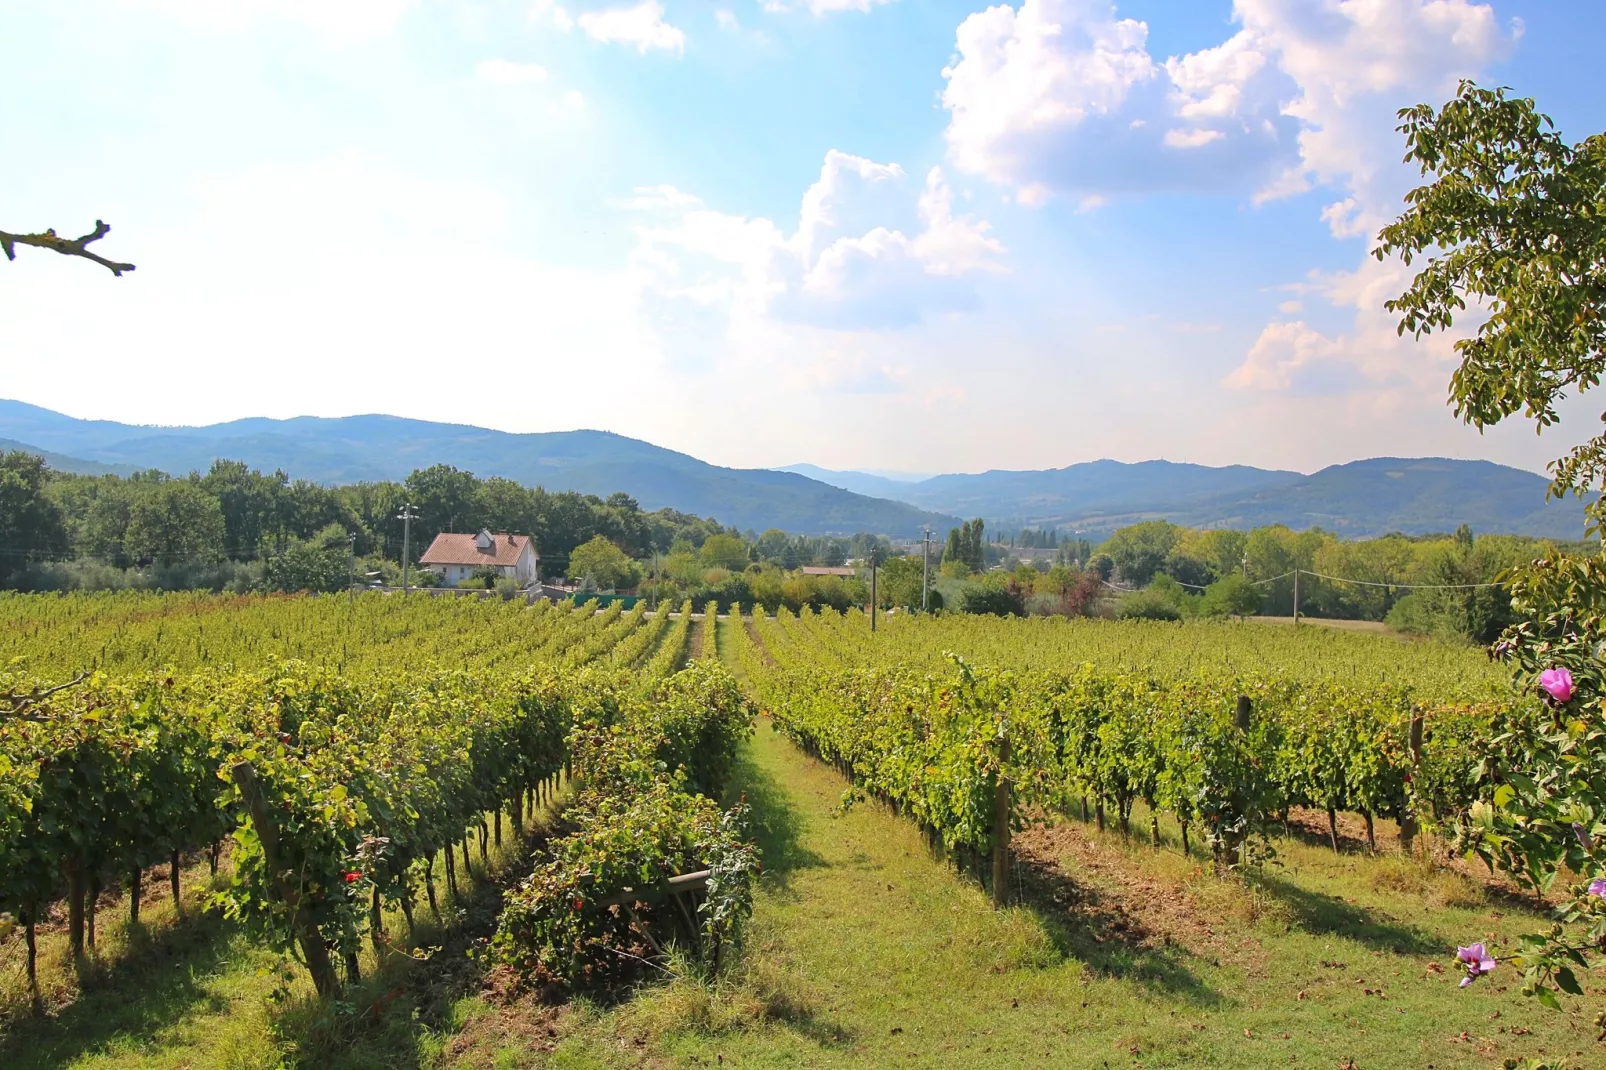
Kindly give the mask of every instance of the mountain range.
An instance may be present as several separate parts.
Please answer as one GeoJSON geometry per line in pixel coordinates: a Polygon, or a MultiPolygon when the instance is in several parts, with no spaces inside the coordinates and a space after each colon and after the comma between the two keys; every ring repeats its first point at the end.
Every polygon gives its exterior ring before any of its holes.
{"type": "Polygon", "coordinates": [[[483,477],[500,475],[529,485],[601,495],[623,490],[648,510],[670,507],[750,530],[778,529],[811,534],[869,531],[909,537],[928,524],[940,534],[962,517],[984,517],[993,528],[1054,527],[1096,540],[1125,524],[1158,517],[1194,527],[1317,526],[1350,538],[1451,531],[1464,522],[1477,531],[1576,539],[1583,535],[1583,502],[1546,500],[1547,479],[1534,473],[1488,462],[1432,458],[1373,458],[1325,468],[1313,474],[1245,466],[1214,467],[1157,460],[1134,463],[1100,460],[1054,469],[892,478],[903,474],[832,470],[801,464],[778,470],[726,468],[616,433],[590,430],[524,434],[381,415],[335,418],[245,419],[202,427],[157,427],[78,419],[21,402],[0,400],[0,450],[19,448],[42,454],[53,468],[98,475],[154,468],[176,474],[206,470],[219,456],[325,483],[404,479],[413,469],[445,462],[483,477]]]}
{"type": "Polygon", "coordinates": [[[817,534],[871,531],[909,537],[928,525],[943,531],[957,519],[884,498],[868,497],[799,475],[767,469],[724,468],[626,436],[594,430],[523,434],[380,415],[337,418],[245,419],[202,427],[156,427],[77,419],[18,401],[0,400],[0,439],[44,456],[53,468],[90,474],[155,468],[175,475],[207,470],[215,458],[237,459],[266,472],[281,468],[292,476],[329,484],[404,479],[413,470],[444,462],[482,477],[501,476],[529,485],[605,496],[622,490],[648,510],[670,507],[744,529],[778,528],[797,533],[817,534]]]}
{"type": "Polygon", "coordinates": [[[1584,537],[1584,503],[1577,499],[1546,501],[1549,480],[1534,473],[1486,461],[1439,458],[1371,458],[1328,467],[1312,474],[1241,466],[1213,467],[1156,460],[1136,463],[1101,460],[1050,470],[941,475],[916,482],[896,481],[855,471],[841,472],[801,465],[789,468],[861,493],[885,496],[933,511],[985,518],[1003,528],[1050,527],[1080,532],[1095,540],[1124,525],[1147,519],[1166,519],[1186,526],[1248,528],[1281,523],[1295,529],[1319,527],[1351,539],[1394,533],[1421,534],[1451,531],[1464,522],[1477,532],[1520,534],[1569,540],[1584,537]]]}

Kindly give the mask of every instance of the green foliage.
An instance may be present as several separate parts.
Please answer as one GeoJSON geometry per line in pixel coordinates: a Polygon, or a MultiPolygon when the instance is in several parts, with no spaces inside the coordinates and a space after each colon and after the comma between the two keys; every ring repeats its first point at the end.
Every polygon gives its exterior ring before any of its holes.
{"type": "Polygon", "coordinates": [[[993,580],[969,583],[965,586],[957,606],[959,612],[970,614],[988,614],[996,616],[1025,616],[1025,600],[1020,590],[1012,584],[993,580]]]}
{"type": "Polygon", "coordinates": [[[346,533],[337,526],[331,525],[312,539],[291,541],[283,550],[269,559],[265,568],[264,583],[269,590],[290,591],[334,592],[344,590],[352,581],[349,545],[346,533]]]}
{"type": "Polygon", "coordinates": [[[1166,521],[1157,520],[1144,522],[1117,530],[1098,550],[1110,558],[1119,577],[1133,586],[1145,586],[1162,567],[1180,540],[1182,529],[1166,521]]]}
{"type": "Polygon", "coordinates": [[[747,547],[739,536],[721,533],[711,536],[703,542],[699,555],[704,565],[711,568],[723,568],[733,571],[739,571],[746,568],[749,562],[747,547]]]}
{"type": "Polygon", "coordinates": [[[6,552],[0,554],[0,585],[6,584],[35,556],[48,557],[65,553],[68,539],[63,513],[58,504],[45,494],[46,469],[42,461],[33,455],[18,451],[0,454],[0,545],[6,552]]]}
{"type": "MultiPolygon", "coordinates": [[[[1405,213],[1382,231],[1376,255],[1429,256],[1407,291],[1386,306],[1400,315],[1399,331],[1421,335],[1450,328],[1470,303],[1480,310],[1476,333],[1454,343],[1460,362],[1449,389],[1458,415],[1481,430],[1521,412],[1542,428],[1557,423],[1560,398],[1598,385],[1606,362],[1606,292],[1601,273],[1606,251],[1606,134],[1569,146],[1532,102],[1462,81],[1455,98],[1440,109],[1424,104],[1400,112],[1408,154],[1433,181],[1409,193],[1405,213]]],[[[1461,826],[1461,844],[1535,888],[1548,888],[1563,866],[1588,877],[1606,876],[1606,762],[1606,735],[1598,715],[1603,691],[1600,662],[1606,577],[1600,558],[1550,552],[1515,572],[1510,582],[1512,623],[1494,654],[1514,667],[1519,684],[1533,688],[1543,672],[1569,670],[1574,686],[1544,697],[1539,715],[1511,723],[1484,749],[1473,779],[1482,798],[1461,826]]],[[[1550,931],[1526,935],[1512,961],[1524,971],[1524,990],[1556,1008],[1558,992],[1584,994],[1572,967],[1588,970],[1606,944],[1606,897],[1580,884],[1550,931]]],[[[1597,435],[1554,463],[1552,494],[1589,494],[1606,477],[1606,435],[1597,435]]],[[[1470,635],[1494,629],[1501,614],[1473,597],[1415,605],[1409,613],[1437,626],[1447,619],[1470,635]]],[[[1606,538],[1605,511],[1598,497],[1588,506],[1593,529],[1606,538]]],[[[1470,532],[1460,550],[1473,553],[1470,532]]]]}
{"type": "Polygon", "coordinates": [[[607,590],[634,588],[640,580],[640,568],[620,548],[602,535],[598,535],[574,550],[569,559],[569,574],[571,578],[580,579],[588,577],[602,589],[607,590]]]}
{"type": "Polygon", "coordinates": [[[1258,612],[1264,599],[1259,588],[1243,576],[1236,574],[1230,574],[1208,586],[1202,595],[1201,612],[1209,616],[1248,616],[1258,612]]]}
{"type": "MultiPolygon", "coordinates": [[[[1566,393],[1598,385],[1606,359],[1606,321],[1601,274],[1606,245],[1606,137],[1598,134],[1570,146],[1530,100],[1462,81],[1455,98],[1440,109],[1424,104],[1400,112],[1408,156],[1434,181],[1406,195],[1407,210],[1381,232],[1376,256],[1429,257],[1407,291],[1385,306],[1400,315],[1400,331],[1420,335],[1450,328],[1470,301],[1482,311],[1475,334],[1454,343],[1461,362],[1451,381],[1457,414],[1480,429],[1522,412],[1543,428],[1559,420],[1555,402],[1566,393]]],[[[1598,487],[1606,473],[1606,437],[1596,437],[1573,451],[1555,467],[1557,491],[1598,487]]]]}
{"type": "Polygon", "coordinates": [[[751,733],[751,708],[728,672],[704,660],[663,682],[649,700],[625,690],[594,689],[577,711],[580,718],[567,743],[582,793],[568,814],[581,828],[554,846],[551,859],[508,897],[490,952],[534,982],[575,988],[614,987],[637,977],[662,948],[647,930],[673,932],[677,913],[665,900],[665,881],[677,875],[711,869],[708,891],[698,906],[698,931],[681,934],[708,951],[716,969],[722,949],[735,941],[749,913],[758,857],[742,834],[743,810],[722,813],[714,801],[726,786],[739,744],[751,733]]]}
{"type": "Polygon", "coordinates": [[[131,560],[141,564],[157,563],[167,565],[188,561],[209,562],[223,558],[225,527],[219,503],[196,482],[185,480],[163,480],[133,499],[124,536],[124,551],[131,560]]]}
{"type": "Polygon", "coordinates": [[[1134,619],[1160,621],[1176,621],[1182,619],[1182,612],[1173,597],[1163,590],[1146,589],[1121,596],[1115,610],[1116,616],[1121,619],[1134,619]]]}

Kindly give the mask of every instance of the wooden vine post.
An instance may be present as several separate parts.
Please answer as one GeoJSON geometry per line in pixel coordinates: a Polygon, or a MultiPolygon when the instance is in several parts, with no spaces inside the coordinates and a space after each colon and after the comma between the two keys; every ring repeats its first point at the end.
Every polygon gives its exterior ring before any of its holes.
{"type": "Polygon", "coordinates": [[[993,890],[993,899],[996,907],[1008,906],[1009,898],[1011,816],[1010,811],[1010,787],[1005,768],[1010,756],[1010,740],[1005,734],[999,742],[998,767],[995,779],[994,805],[993,890]]]}
{"type": "MultiPolygon", "coordinates": [[[[1218,874],[1226,867],[1241,861],[1241,854],[1249,830],[1241,824],[1246,816],[1247,800],[1241,797],[1231,800],[1231,810],[1238,826],[1218,836],[1214,861],[1218,874]]],[[[1233,723],[1239,733],[1246,735],[1251,731],[1253,720],[1253,702],[1249,696],[1241,694],[1237,697],[1233,723]]]]}
{"type": "MultiPolygon", "coordinates": [[[[1421,777],[1424,724],[1424,718],[1420,709],[1414,709],[1409,728],[1409,749],[1411,765],[1411,789],[1421,777]]],[[[1399,826],[1402,848],[1407,855],[1413,853],[1415,839],[1420,829],[1410,790],[1407,790],[1405,803],[1400,816],[1399,826]]]]}
{"type": "Polygon", "coordinates": [[[286,879],[279,849],[279,831],[263,796],[253,768],[249,762],[242,761],[231,767],[231,775],[247,806],[263,852],[264,862],[290,914],[292,927],[319,996],[326,999],[338,994],[339,986],[327,946],[298,885],[286,879]]]}

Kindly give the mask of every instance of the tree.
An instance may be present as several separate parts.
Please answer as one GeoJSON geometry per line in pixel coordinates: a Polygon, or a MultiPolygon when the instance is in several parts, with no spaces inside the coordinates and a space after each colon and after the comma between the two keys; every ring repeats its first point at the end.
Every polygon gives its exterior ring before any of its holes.
{"type": "MultiPolygon", "coordinates": [[[[1406,292],[1386,305],[1400,316],[1399,331],[1417,336],[1450,329],[1470,304],[1486,316],[1472,335],[1454,342],[1459,360],[1449,390],[1457,415],[1481,430],[1521,413],[1544,429],[1558,421],[1557,402],[1568,392],[1598,386],[1606,360],[1606,135],[1598,134],[1570,146],[1532,102],[1462,81],[1455,98],[1440,109],[1424,104],[1400,112],[1408,156],[1433,180],[1407,194],[1404,214],[1381,231],[1376,256],[1428,257],[1406,292]]],[[[1606,877],[1606,748],[1600,747],[1599,708],[1606,685],[1598,652],[1606,631],[1606,565],[1601,556],[1550,552],[1511,578],[1512,606],[1519,618],[1492,652],[1514,668],[1517,685],[1538,695],[1541,712],[1531,730],[1512,733],[1500,764],[1522,772],[1493,785],[1460,834],[1459,844],[1535,888],[1547,888],[1564,866],[1585,879],[1606,877]]],[[[1521,952],[1505,957],[1524,972],[1524,990],[1556,1007],[1556,990],[1583,995],[1571,965],[1588,969],[1606,947],[1606,911],[1582,881],[1558,915],[1583,929],[1575,939],[1561,925],[1524,938],[1521,952]]],[[[1596,435],[1551,464],[1553,495],[1585,494],[1606,478],[1606,435],[1596,435]]],[[[1606,507],[1598,498],[1587,506],[1592,531],[1606,537],[1606,507]]]]}
{"type": "Polygon", "coordinates": [[[1259,588],[1240,574],[1233,573],[1209,585],[1204,592],[1201,609],[1207,616],[1218,616],[1233,615],[1242,617],[1258,613],[1264,597],[1259,588]]]}
{"type": "Polygon", "coordinates": [[[568,575],[575,579],[589,578],[603,589],[633,588],[640,580],[640,568],[621,550],[604,536],[596,535],[569,554],[568,575]]]}
{"type": "Polygon", "coordinates": [[[723,568],[729,571],[738,572],[746,568],[749,562],[747,547],[740,537],[727,534],[716,534],[705,540],[700,551],[701,560],[709,568],[723,568]]]}
{"type": "Polygon", "coordinates": [[[330,525],[310,539],[295,538],[289,541],[284,550],[269,558],[265,572],[265,584],[272,589],[291,592],[301,591],[332,592],[343,590],[351,581],[348,533],[338,525],[330,525]]]}
{"type": "Polygon", "coordinates": [[[974,573],[986,570],[986,546],[984,532],[984,523],[979,517],[966,524],[963,539],[963,553],[964,559],[974,573]]]}
{"type": "Polygon", "coordinates": [[[405,481],[408,493],[419,518],[413,525],[414,546],[422,550],[436,534],[443,532],[473,532],[480,527],[478,500],[479,483],[471,472],[461,471],[450,465],[438,464],[411,473],[405,481]]]}
{"type": "Polygon", "coordinates": [[[202,488],[217,498],[223,516],[225,532],[224,545],[227,556],[235,560],[253,560],[257,555],[264,536],[276,528],[280,510],[278,500],[288,480],[282,471],[271,478],[249,468],[244,462],[217,458],[201,482],[202,488]]]}
{"type": "Polygon", "coordinates": [[[197,480],[164,480],[150,485],[132,500],[123,548],[130,559],[138,563],[169,565],[185,562],[214,562],[223,559],[225,532],[224,518],[217,499],[205,491],[197,480]]]}
{"type": "Polygon", "coordinates": [[[1099,549],[1111,558],[1120,577],[1128,583],[1137,586],[1147,585],[1175,548],[1180,538],[1181,529],[1167,521],[1154,520],[1118,529],[1099,549]]]}
{"type": "Polygon", "coordinates": [[[0,584],[6,584],[31,558],[63,554],[68,548],[68,534],[62,510],[44,491],[50,474],[42,458],[21,450],[0,454],[0,584]]]}
{"type": "Polygon", "coordinates": [[[883,608],[899,606],[917,610],[922,608],[924,568],[921,559],[911,556],[890,557],[881,564],[877,580],[879,603],[883,608]]]}
{"type": "Polygon", "coordinates": [[[1021,592],[1013,586],[1002,582],[988,582],[984,580],[966,585],[957,604],[960,612],[972,614],[1008,615],[1025,616],[1024,599],[1021,592]]]}

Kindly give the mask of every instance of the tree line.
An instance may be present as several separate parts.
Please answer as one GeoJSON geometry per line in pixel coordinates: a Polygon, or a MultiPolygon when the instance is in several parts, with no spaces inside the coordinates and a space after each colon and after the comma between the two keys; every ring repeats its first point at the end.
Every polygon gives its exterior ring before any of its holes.
{"type": "Polygon", "coordinates": [[[403,548],[403,507],[413,508],[410,554],[415,561],[439,532],[490,530],[535,535],[545,572],[563,575],[573,549],[600,535],[634,558],[667,551],[680,541],[698,547],[712,535],[735,533],[718,522],[669,509],[646,512],[629,495],[617,493],[605,498],[568,491],[550,491],[498,477],[482,479],[446,464],[417,469],[404,480],[326,486],[279,472],[264,473],[236,460],[219,459],[205,472],[176,477],[153,469],[126,477],[77,475],[53,471],[36,455],[17,450],[0,456],[0,586],[48,588],[131,585],[186,587],[262,585],[276,561],[320,556],[338,567],[343,585],[350,555],[370,567],[400,564],[403,548]]]}

